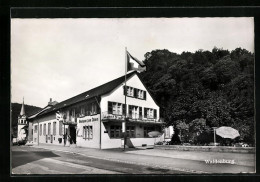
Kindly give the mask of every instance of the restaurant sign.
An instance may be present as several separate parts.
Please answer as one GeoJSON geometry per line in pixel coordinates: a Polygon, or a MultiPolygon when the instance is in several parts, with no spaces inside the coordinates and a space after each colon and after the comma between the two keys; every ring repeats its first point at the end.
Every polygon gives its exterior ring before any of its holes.
{"type": "Polygon", "coordinates": [[[87,116],[83,118],[78,118],[78,123],[84,123],[98,121],[99,119],[99,115],[94,115],[96,116],[87,116]]]}

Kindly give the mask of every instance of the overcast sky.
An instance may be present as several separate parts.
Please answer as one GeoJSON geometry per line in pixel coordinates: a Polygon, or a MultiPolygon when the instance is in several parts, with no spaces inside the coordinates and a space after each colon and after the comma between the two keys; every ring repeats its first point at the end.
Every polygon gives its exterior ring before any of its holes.
{"type": "Polygon", "coordinates": [[[59,102],[86,91],[118,77],[124,75],[125,61],[125,46],[135,58],[143,60],[145,53],[157,49],[167,49],[172,52],[180,53],[184,51],[194,52],[199,49],[208,50],[212,50],[214,46],[225,49],[232,50],[238,47],[242,47],[254,53],[254,22],[253,18],[144,18],[138,19],[11,19],[11,102],[16,102],[21,103],[24,96],[25,100],[25,104],[45,107],[50,98],[59,102]]]}

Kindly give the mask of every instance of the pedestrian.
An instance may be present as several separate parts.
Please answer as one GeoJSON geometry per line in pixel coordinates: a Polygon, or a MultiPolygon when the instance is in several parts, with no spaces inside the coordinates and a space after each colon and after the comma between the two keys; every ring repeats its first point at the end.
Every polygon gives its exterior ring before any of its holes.
{"type": "Polygon", "coordinates": [[[64,137],[64,146],[66,146],[67,134],[65,132],[64,137]]]}
{"type": "Polygon", "coordinates": [[[69,133],[68,136],[68,143],[70,147],[71,141],[71,137],[69,133]]]}

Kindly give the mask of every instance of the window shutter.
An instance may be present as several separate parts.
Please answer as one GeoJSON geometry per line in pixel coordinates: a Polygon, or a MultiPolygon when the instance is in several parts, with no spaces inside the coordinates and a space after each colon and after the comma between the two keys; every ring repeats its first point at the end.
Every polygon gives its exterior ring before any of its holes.
{"type": "Polygon", "coordinates": [[[112,102],[108,101],[108,114],[112,114],[112,102]]]}
{"type": "Polygon", "coordinates": [[[147,108],[144,108],[144,117],[147,118],[147,108]]]}
{"type": "Polygon", "coordinates": [[[129,118],[132,114],[132,105],[129,105],[129,118]]]}
{"type": "Polygon", "coordinates": [[[123,115],[127,114],[126,113],[126,106],[127,105],[123,104],[123,115]]]}
{"type": "Polygon", "coordinates": [[[157,119],[157,111],[158,110],[154,109],[154,118],[157,119]]]}
{"type": "Polygon", "coordinates": [[[144,96],[144,100],[146,100],[146,91],[144,91],[143,96],[144,96]]]}
{"type": "Polygon", "coordinates": [[[137,98],[138,98],[138,89],[134,88],[134,97],[137,98]]]}
{"type": "Polygon", "coordinates": [[[126,86],[123,86],[123,95],[126,95],[126,90],[127,92],[126,87],[126,86]]]}
{"type": "Polygon", "coordinates": [[[142,116],[142,107],[139,107],[139,117],[141,120],[142,116]]]}

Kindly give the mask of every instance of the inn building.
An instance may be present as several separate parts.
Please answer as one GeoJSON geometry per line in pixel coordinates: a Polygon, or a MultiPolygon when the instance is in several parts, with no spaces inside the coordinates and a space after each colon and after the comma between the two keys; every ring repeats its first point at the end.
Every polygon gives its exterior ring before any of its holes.
{"type": "Polygon", "coordinates": [[[155,138],[148,137],[148,133],[152,131],[157,131],[161,132],[163,123],[160,117],[159,108],[152,96],[146,88],[138,73],[136,71],[126,74],[127,81],[125,86],[125,75],[95,88],[68,99],[59,103],[51,100],[45,108],[32,116],[28,117],[28,121],[31,123],[32,139],[35,144],[44,144],[63,145],[70,146],[75,145],[78,147],[84,147],[105,149],[110,148],[119,148],[123,146],[122,127],[122,122],[126,119],[126,128],[127,138],[126,145],[129,147],[154,146],[155,138]],[[126,95],[126,105],[125,102],[125,93],[126,95]]]}

